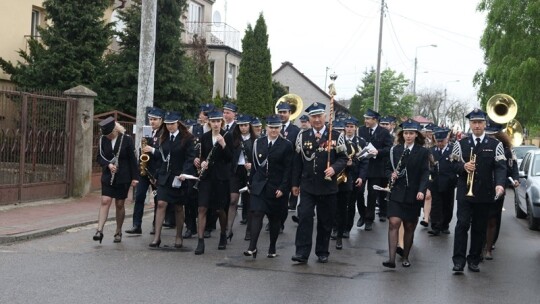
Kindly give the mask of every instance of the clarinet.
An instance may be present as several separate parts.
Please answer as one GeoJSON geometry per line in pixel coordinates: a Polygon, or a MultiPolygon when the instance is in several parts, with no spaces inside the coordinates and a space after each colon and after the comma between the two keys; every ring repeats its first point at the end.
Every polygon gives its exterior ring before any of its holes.
{"type": "MultiPolygon", "coordinates": [[[[118,171],[119,167],[119,155],[121,150],[124,137],[124,134],[121,134],[121,138],[118,150],[116,154],[111,161],[111,165],[112,163],[115,167],[116,165],[116,171],[118,171]]],[[[114,182],[116,172],[112,173],[111,172],[111,176],[110,185],[112,186],[114,182]]]]}
{"type": "MultiPolygon", "coordinates": [[[[244,140],[242,140],[241,143],[241,148],[245,158],[246,162],[251,163],[251,161],[250,160],[244,144],[244,140]]],[[[247,177],[251,176],[250,175],[250,170],[246,170],[247,172],[247,177]]]]}
{"type": "MultiPolygon", "coordinates": [[[[394,172],[397,174],[399,174],[399,172],[404,168],[401,168],[402,164],[402,161],[406,150],[404,145],[404,149],[401,155],[397,165],[395,168],[394,172]]],[[[399,177],[398,175],[394,180],[390,179],[389,186],[388,185],[389,193],[390,193],[395,183],[399,177]]]]}
{"type": "MultiPolygon", "coordinates": [[[[199,178],[196,182],[193,187],[194,189],[198,190],[198,186],[200,181],[203,177],[205,173],[208,169],[213,160],[213,155],[218,146],[220,146],[218,142],[216,140],[216,142],[209,153],[206,159],[207,163],[207,165],[206,169],[202,168],[201,169],[199,173],[199,178]]],[[[223,136],[224,140],[228,132],[227,130],[223,136]]]]}

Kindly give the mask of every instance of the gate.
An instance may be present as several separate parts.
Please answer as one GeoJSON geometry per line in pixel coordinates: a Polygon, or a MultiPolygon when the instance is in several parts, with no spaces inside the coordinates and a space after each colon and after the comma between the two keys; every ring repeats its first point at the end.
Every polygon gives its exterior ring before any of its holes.
{"type": "Polygon", "coordinates": [[[74,133],[73,118],[75,114],[75,99],[61,96],[45,95],[0,89],[0,205],[10,203],[66,197],[70,196],[73,169],[73,159],[74,133]]]}

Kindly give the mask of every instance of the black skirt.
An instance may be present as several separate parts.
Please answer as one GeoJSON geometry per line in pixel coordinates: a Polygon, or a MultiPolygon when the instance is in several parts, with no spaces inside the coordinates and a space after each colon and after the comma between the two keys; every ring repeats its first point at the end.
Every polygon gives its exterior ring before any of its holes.
{"type": "Polygon", "coordinates": [[[198,202],[198,207],[205,207],[209,209],[217,210],[221,209],[225,210],[228,209],[230,201],[229,181],[223,181],[209,178],[199,182],[198,189],[199,189],[198,202]]]}
{"type": "Polygon", "coordinates": [[[250,199],[250,211],[258,212],[262,212],[268,215],[273,214],[279,215],[284,213],[282,212],[287,212],[288,202],[288,198],[284,195],[279,198],[268,198],[265,196],[251,194],[250,199]]]}
{"type": "Polygon", "coordinates": [[[166,186],[159,185],[157,191],[157,201],[164,201],[170,204],[180,205],[184,205],[186,200],[186,190],[188,188],[183,185],[188,181],[184,181],[181,188],[174,188],[166,186]]]}
{"type": "Polygon", "coordinates": [[[112,198],[121,200],[126,199],[130,188],[131,183],[125,184],[115,184],[111,185],[108,183],[101,183],[102,195],[103,196],[111,197],[112,198]]]}
{"type": "Polygon", "coordinates": [[[387,215],[388,218],[393,217],[397,217],[404,221],[409,222],[413,222],[417,221],[420,215],[421,208],[421,204],[417,202],[409,203],[402,203],[395,201],[391,200],[388,202],[387,215]]]}
{"type": "Polygon", "coordinates": [[[247,185],[247,171],[244,165],[238,165],[235,173],[231,175],[230,182],[230,193],[239,193],[239,190],[247,185]]]}
{"type": "Polygon", "coordinates": [[[490,204],[489,209],[489,213],[488,218],[493,218],[497,217],[497,219],[502,212],[505,197],[504,195],[501,197],[492,204],[490,204]]]}

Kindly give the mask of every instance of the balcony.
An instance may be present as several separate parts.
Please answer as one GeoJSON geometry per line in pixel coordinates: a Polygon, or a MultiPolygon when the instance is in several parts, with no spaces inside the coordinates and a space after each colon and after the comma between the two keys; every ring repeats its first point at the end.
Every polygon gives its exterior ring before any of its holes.
{"type": "Polygon", "coordinates": [[[186,43],[191,43],[194,35],[205,38],[208,46],[227,46],[240,52],[240,32],[225,23],[207,22],[185,22],[186,39],[186,43]]]}

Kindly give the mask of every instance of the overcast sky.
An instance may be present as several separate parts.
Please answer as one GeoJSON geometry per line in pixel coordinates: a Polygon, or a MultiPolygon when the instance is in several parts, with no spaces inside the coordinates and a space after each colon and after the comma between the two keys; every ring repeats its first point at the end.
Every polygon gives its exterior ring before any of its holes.
{"type": "MultiPolygon", "coordinates": [[[[222,20],[239,31],[242,37],[249,22],[253,27],[261,11],[264,15],[268,29],[273,71],[277,69],[285,60],[290,62],[320,87],[324,87],[327,66],[329,75],[334,71],[338,76],[336,81],[337,99],[347,99],[352,97],[361,81],[364,71],[376,66],[381,0],[326,0],[322,1],[306,0],[215,0],[214,11],[219,11],[222,20]]],[[[476,91],[472,84],[472,79],[476,71],[483,68],[483,53],[479,46],[479,41],[485,25],[485,15],[476,11],[477,0],[386,0],[387,12],[384,19],[381,69],[390,68],[404,74],[407,79],[413,80],[415,55],[418,60],[416,92],[420,93],[424,90],[447,89],[448,98],[462,100],[476,105],[476,91]],[[434,43],[438,47],[424,47],[434,43]]]]}

